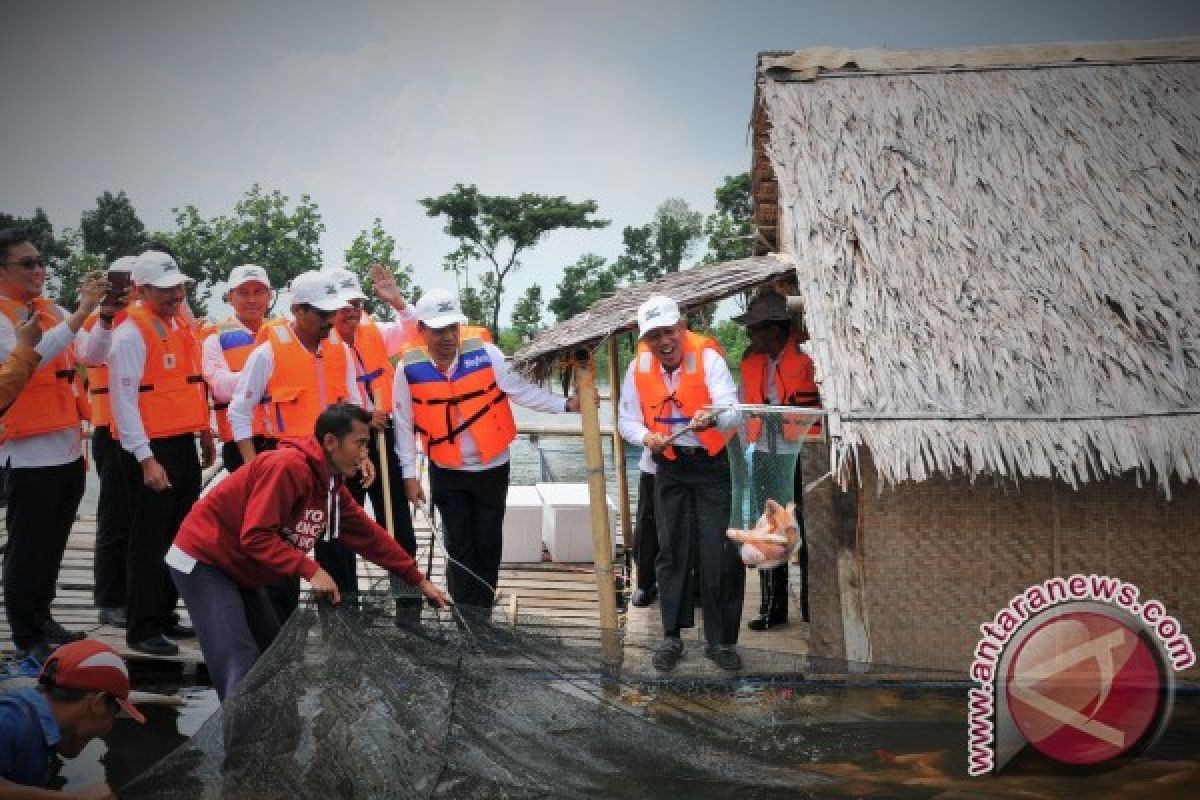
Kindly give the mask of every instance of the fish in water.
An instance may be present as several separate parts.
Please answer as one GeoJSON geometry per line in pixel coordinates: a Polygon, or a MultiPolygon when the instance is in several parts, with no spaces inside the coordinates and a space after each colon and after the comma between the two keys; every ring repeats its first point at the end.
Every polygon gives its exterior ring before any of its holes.
{"type": "Polygon", "coordinates": [[[753,529],[729,529],[726,536],[740,544],[740,554],[744,564],[766,570],[783,564],[793,555],[800,545],[800,535],[795,516],[795,503],[789,503],[784,506],[767,497],[766,506],[753,529]]]}

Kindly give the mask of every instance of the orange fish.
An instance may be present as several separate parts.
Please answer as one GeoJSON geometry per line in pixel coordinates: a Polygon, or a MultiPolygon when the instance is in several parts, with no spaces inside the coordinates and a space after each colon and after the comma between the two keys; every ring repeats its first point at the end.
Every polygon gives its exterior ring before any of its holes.
{"type": "Polygon", "coordinates": [[[786,562],[800,546],[800,536],[795,517],[795,503],[788,503],[786,507],[768,497],[763,514],[759,517],[756,527],[748,530],[738,529],[727,529],[727,537],[741,545],[740,552],[743,562],[748,566],[754,566],[760,569],[770,569],[786,562]]]}

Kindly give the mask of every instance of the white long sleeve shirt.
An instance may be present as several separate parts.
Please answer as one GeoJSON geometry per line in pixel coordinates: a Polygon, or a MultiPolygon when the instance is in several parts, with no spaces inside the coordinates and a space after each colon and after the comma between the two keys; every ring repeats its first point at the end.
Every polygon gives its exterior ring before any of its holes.
{"type": "MultiPolygon", "coordinates": [[[[528,382],[513,371],[508,365],[502,352],[493,345],[485,343],[484,348],[491,360],[497,387],[507,395],[509,400],[532,410],[553,413],[565,413],[566,398],[528,382]]],[[[393,421],[395,432],[396,450],[404,478],[416,477],[416,435],[413,428],[412,399],[410,389],[403,368],[399,367],[395,371],[393,390],[393,421]]],[[[500,466],[509,461],[510,457],[508,448],[487,462],[481,462],[477,444],[469,431],[465,431],[456,438],[462,455],[462,465],[454,468],[465,471],[480,471],[500,466]]],[[[458,356],[443,374],[452,375],[458,366],[458,356]]]]}
{"type": "MultiPolygon", "coordinates": [[[[252,351],[240,373],[229,402],[228,415],[234,441],[253,438],[253,412],[261,401],[274,368],[273,350],[269,342],[264,342],[252,351]]],[[[362,406],[361,396],[358,390],[354,356],[344,344],[333,345],[327,338],[320,343],[319,353],[328,347],[339,346],[346,349],[346,380],[349,392],[347,402],[362,406]]]]}
{"type": "Polygon", "coordinates": [[[107,361],[112,341],[113,329],[97,322],[90,331],[81,327],[75,337],[75,350],[76,360],[83,365],[95,367],[104,365],[107,361]]]}
{"type": "MultiPolygon", "coordinates": [[[[72,463],[82,456],[81,431],[76,427],[20,439],[10,439],[0,446],[0,465],[7,461],[13,468],[30,468],[62,465],[72,463]]],[[[68,311],[56,305],[57,313],[65,320],[44,333],[35,350],[41,358],[37,370],[50,369],[50,362],[75,340],[76,334],[72,332],[65,321],[68,311]]],[[[16,330],[7,316],[0,314],[0,361],[5,360],[17,344],[16,330]]]]}
{"type": "MultiPolygon", "coordinates": [[[[133,320],[127,318],[113,331],[108,360],[110,379],[110,401],[113,420],[120,433],[120,444],[140,463],[153,455],[140,413],[138,402],[138,391],[144,372],[147,353],[146,346],[139,329],[133,320]]],[[[169,324],[174,331],[180,327],[173,318],[169,324]]]]}
{"type": "MultiPolygon", "coordinates": [[[[417,329],[416,315],[411,306],[406,306],[405,310],[397,312],[400,318],[392,322],[374,321],[381,334],[387,353],[397,353],[406,341],[411,340],[417,329]]],[[[356,344],[348,344],[355,367],[356,379],[361,378],[366,372],[365,364],[358,351],[356,344]]],[[[377,410],[370,392],[365,391],[365,384],[358,381],[363,408],[372,411],[377,410]]]]}
{"type": "MultiPolygon", "coordinates": [[[[202,372],[215,403],[228,403],[233,395],[240,373],[231,369],[221,346],[219,334],[213,334],[204,339],[201,347],[202,359],[202,372]]],[[[224,325],[234,324],[252,338],[256,334],[240,322],[234,315],[219,324],[224,325]]]]}
{"type": "MultiPolygon", "coordinates": [[[[645,435],[651,431],[644,422],[635,376],[636,360],[628,366],[622,385],[620,401],[618,407],[618,432],[626,441],[642,447],[645,435]]],[[[738,397],[738,390],[724,359],[715,349],[707,348],[702,352],[706,386],[713,406],[726,406],[736,404],[738,397]]],[[[660,374],[669,392],[673,392],[679,385],[680,368],[668,373],[660,364],[660,374]]],[[[638,467],[643,471],[654,474],[656,470],[651,451],[644,446],[638,467]]],[[[694,433],[688,432],[681,435],[673,442],[686,447],[702,446],[694,433]]],[[[672,403],[666,410],[668,416],[682,416],[680,409],[672,403]]],[[[682,422],[671,425],[672,432],[683,429],[687,423],[682,422]]]]}

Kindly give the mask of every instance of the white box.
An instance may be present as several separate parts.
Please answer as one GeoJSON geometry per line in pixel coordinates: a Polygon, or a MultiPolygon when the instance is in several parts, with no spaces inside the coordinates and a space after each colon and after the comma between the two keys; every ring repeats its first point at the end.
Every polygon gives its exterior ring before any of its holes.
{"type": "MultiPolygon", "coordinates": [[[[544,503],[542,522],[542,536],[553,561],[570,563],[593,562],[593,556],[588,484],[584,483],[540,483],[536,485],[544,503]]],[[[611,537],[615,527],[615,510],[610,498],[606,497],[611,537]]]]}
{"type": "Polygon", "coordinates": [[[523,563],[542,562],[543,501],[537,488],[533,486],[509,486],[507,493],[507,498],[503,529],[502,563],[523,563]]]}

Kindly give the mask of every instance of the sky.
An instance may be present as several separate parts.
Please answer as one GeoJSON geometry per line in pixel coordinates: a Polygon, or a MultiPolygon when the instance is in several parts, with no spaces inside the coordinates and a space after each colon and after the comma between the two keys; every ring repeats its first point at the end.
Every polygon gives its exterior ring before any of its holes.
{"type": "Polygon", "coordinates": [[[254,182],[294,198],[310,194],[327,225],[321,242],[326,265],[338,265],[353,238],[379,216],[424,288],[454,285],[440,263],[455,245],[416,202],[468,182],[489,194],[543,193],[597,201],[607,229],[551,233],[511,280],[506,309],[534,281],[552,298],[563,268],[588,251],[612,259],[620,253],[622,227],[648,223],[661,200],[675,195],[707,214],[722,179],[750,168],[748,129],[757,52],[820,46],[875,47],[955,47],[1033,42],[1158,38],[1200,34],[1200,3],[937,0],[834,2],[641,0],[489,2],[239,2],[42,1],[8,8],[0,66],[9,86],[0,134],[4,156],[0,211],[24,216],[43,206],[57,229],[74,226],[102,191],[126,191],[149,229],[170,229],[173,207],[195,204],[205,216],[227,213],[254,182]]]}

